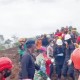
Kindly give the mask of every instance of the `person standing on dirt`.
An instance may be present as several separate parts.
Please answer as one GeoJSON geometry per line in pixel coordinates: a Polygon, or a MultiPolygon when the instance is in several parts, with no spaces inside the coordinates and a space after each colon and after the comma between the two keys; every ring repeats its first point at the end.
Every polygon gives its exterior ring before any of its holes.
{"type": "Polygon", "coordinates": [[[80,80],[80,48],[76,48],[73,52],[70,57],[70,60],[68,61],[68,65],[71,65],[73,62],[74,66],[75,70],[76,69],[79,75],[78,80],[80,80]]]}
{"type": "Polygon", "coordinates": [[[68,66],[68,61],[70,58],[72,52],[74,51],[75,47],[74,43],[72,42],[70,34],[66,34],[65,37],[65,39],[66,43],[65,41],[66,47],[65,62],[64,60],[64,62],[62,71],[63,79],[66,80],[67,75],[68,73],[69,79],[74,80],[75,80],[74,75],[74,69],[73,64],[69,65],[68,66]]]}
{"type": "Polygon", "coordinates": [[[35,45],[36,43],[36,48],[39,49],[40,49],[40,48],[42,45],[42,40],[40,36],[36,41],[35,45]]]}
{"type": "Polygon", "coordinates": [[[34,40],[30,40],[26,42],[27,51],[26,52],[22,57],[21,64],[21,70],[19,75],[19,79],[21,80],[32,79],[33,80],[35,72],[35,65],[34,61],[33,54],[35,50],[35,41],[34,40]]]}
{"type": "Polygon", "coordinates": [[[12,61],[7,57],[1,57],[0,60],[0,80],[4,80],[11,75],[11,71],[13,66],[12,61]]]}
{"type": "Polygon", "coordinates": [[[77,32],[75,28],[73,28],[71,32],[71,37],[73,42],[76,43],[77,35],[78,37],[77,32]]]}
{"type": "Polygon", "coordinates": [[[47,56],[51,58],[53,57],[53,48],[54,44],[52,40],[49,42],[49,44],[47,48],[47,56]]]}
{"type": "MultiPolygon", "coordinates": [[[[53,53],[54,43],[52,39],[49,43],[49,44],[47,48],[47,58],[48,56],[51,60],[52,61],[54,60],[53,55],[53,53]]],[[[53,75],[54,69],[53,62],[52,62],[50,66],[50,75],[49,75],[51,79],[52,73],[53,75]]]]}
{"type": "Polygon", "coordinates": [[[49,41],[46,35],[47,34],[45,34],[42,40],[42,46],[47,47],[49,45],[49,41]]]}
{"type": "Polygon", "coordinates": [[[20,62],[22,58],[22,56],[25,52],[26,46],[25,45],[26,39],[25,38],[21,38],[20,37],[19,42],[18,52],[20,56],[20,62]]]}
{"type": "Polygon", "coordinates": [[[65,52],[62,40],[60,39],[59,38],[56,42],[56,46],[54,50],[54,55],[53,53],[55,60],[56,72],[58,79],[56,80],[61,80],[61,77],[62,69],[65,57],[65,52]]]}
{"type": "Polygon", "coordinates": [[[36,70],[34,78],[34,80],[38,80],[36,79],[41,80],[47,80],[46,67],[45,62],[46,64],[43,54],[44,51],[46,54],[46,48],[42,47],[38,49],[37,50],[38,56],[36,58],[36,62],[34,62],[40,66],[40,70],[38,71],[36,70]],[[41,74],[42,74],[42,75],[41,76],[41,74]]]}

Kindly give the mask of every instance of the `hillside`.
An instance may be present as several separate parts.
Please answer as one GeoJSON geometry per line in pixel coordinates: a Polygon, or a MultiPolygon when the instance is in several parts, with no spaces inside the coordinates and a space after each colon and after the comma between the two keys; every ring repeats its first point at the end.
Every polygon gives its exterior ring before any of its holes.
{"type": "Polygon", "coordinates": [[[12,74],[9,79],[6,80],[18,80],[18,76],[19,68],[19,56],[17,52],[17,48],[10,48],[12,49],[8,49],[6,50],[0,51],[0,57],[7,56],[8,57],[13,61],[14,67],[12,71],[12,74]]]}

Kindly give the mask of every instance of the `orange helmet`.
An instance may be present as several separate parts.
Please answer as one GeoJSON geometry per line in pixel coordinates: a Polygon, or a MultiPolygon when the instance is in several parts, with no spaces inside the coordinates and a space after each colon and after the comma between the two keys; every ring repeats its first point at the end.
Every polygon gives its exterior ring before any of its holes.
{"type": "Polygon", "coordinates": [[[78,49],[75,49],[71,55],[71,60],[73,61],[75,69],[76,69],[80,70],[80,48],[76,48],[78,49]]]}
{"type": "Polygon", "coordinates": [[[1,57],[0,60],[0,71],[4,71],[3,70],[7,69],[11,70],[13,66],[12,62],[9,58],[5,57],[1,57]]]}

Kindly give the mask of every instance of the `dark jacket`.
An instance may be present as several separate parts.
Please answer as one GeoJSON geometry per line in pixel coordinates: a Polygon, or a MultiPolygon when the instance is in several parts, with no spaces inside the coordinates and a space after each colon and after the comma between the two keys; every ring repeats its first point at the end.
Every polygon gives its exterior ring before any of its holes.
{"type": "Polygon", "coordinates": [[[65,59],[67,62],[70,58],[71,54],[74,50],[75,48],[74,43],[73,45],[72,43],[68,45],[68,48],[66,48],[66,52],[65,59]]]}
{"type": "Polygon", "coordinates": [[[64,47],[62,46],[56,46],[54,50],[54,54],[53,55],[55,59],[55,64],[62,65],[64,62],[65,54],[64,47]]]}
{"type": "Polygon", "coordinates": [[[30,79],[33,79],[35,71],[35,66],[33,58],[31,54],[27,52],[23,55],[21,62],[21,66],[20,79],[28,79],[26,78],[30,79]]]}
{"type": "Polygon", "coordinates": [[[48,47],[49,43],[48,38],[43,38],[42,43],[42,45],[46,47],[47,45],[48,47]]]}

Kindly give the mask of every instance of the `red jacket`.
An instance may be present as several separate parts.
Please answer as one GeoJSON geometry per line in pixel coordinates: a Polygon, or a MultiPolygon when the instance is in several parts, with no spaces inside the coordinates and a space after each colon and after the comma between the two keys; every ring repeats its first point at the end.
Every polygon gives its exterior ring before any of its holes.
{"type": "Polygon", "coordinates": [[[5,78],[1,79],[4,80],[5,80],[5,78]]]}
{"type": "Polygon", "coordinates": [[[46,74],[49,75],[50,75],[50,67],[51,61],[47,56],[45,53],[43,55],[45,59],[46,63],[46,74]]]}
{"type": "Polygon", "coordinates": [[[80,36],[78,36],[76,42],[79,43],[80,43],[80,36]]]}
{"type": "Polygon", "coordinates": [[[62,36],[62,32],[59,32],[54,35],[59,37],[60,36],[62,36]]]}

